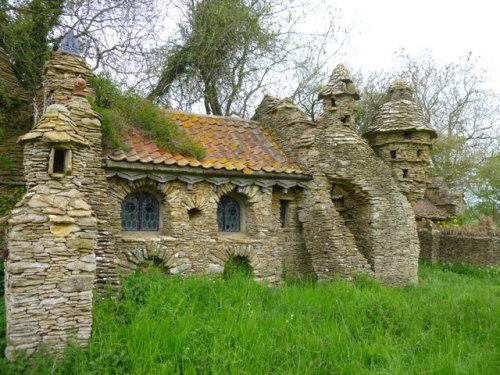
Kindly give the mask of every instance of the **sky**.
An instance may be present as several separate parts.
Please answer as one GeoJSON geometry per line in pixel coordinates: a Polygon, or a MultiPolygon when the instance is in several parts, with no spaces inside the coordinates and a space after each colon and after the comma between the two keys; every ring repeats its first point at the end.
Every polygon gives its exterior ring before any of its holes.
{"type": "Polygon", "coordinates": [[[496,0],[420,0],[416,1],[394,0],[313,0],[342,10],[342,23],[350,26],[352,30],[343,63],[362,71],[392,67],[395,62],[393,54],[396,50],[403,48],[412,54],[418,54],[429,48],[437,61],[443,63],[455,61],[469,51],[475,56],[480,58],[479,66],[487,70],[490,79],[485,87],[500,93],[500,1],[496,0]]]}

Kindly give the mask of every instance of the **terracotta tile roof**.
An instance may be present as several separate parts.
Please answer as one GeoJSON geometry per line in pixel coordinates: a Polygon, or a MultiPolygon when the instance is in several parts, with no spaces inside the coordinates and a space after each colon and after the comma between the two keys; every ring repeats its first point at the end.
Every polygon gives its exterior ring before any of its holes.
{"type": "Polygon", "coordinates": [[[446,213],[437,207],[432,203],[426,199],[422,199],[417,202],[413,208],[415,215],[421,218],[434,219],[445,219],[449,216],[446,213]]]}
{"type": "Polygon", "coordinates": [[[273,140],[268,132],[261,127],[257,122],[235,118],[192,114],[175,111],[164,111],[168,117],[183,127],[185,131],[191,135],[197,144],[201,145],[206,151],[205,157],[200,160],[178,154],[172,154],[167,151],[156,146],[152,140],[136,131],[129,133],[121,139],[125,149],[107,151],[105,156],[112,161],[139,162],[145,163],[184,166],[241,171],[245,174],[251,174],[258,171],[293,174],[305,174],[298,165],[289,160],[273,140]]]}

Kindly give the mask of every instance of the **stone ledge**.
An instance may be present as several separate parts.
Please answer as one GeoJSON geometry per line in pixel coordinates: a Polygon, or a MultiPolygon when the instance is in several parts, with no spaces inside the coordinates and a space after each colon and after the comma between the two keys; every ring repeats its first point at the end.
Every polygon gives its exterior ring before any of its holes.
{"type": "Polygon", "coordinates": [[[169,241],[173,242],[178,241],[178,239],[170,236],[164,235],[159,232],[130,231],[132,232],[122,232],[122,240],[125,242],[140,242],[163,241],[169,241]]]}

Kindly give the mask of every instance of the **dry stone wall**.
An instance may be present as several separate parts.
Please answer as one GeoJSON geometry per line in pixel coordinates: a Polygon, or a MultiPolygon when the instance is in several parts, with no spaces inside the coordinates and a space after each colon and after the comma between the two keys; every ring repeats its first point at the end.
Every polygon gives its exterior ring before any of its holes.
{"type": "Polygon", "coordinates": [[[475,231],[459,228],[441,228],[437,229],[421,228],[418,231],[421,249],[420,258],[426,260],[433,262],[452,263],[461,263],[477,265],[483,267],[496,266],[500,266],[500,237],[498,231],[475,231]]]}

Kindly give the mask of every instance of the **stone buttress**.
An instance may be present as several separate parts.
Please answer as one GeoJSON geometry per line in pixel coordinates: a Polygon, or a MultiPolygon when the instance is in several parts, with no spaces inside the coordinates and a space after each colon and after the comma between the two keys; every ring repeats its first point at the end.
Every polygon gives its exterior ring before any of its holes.
{"type": "Polygon", "coordinates": [[[292,152],[297,161],[312,174],[313,178],[305,192],[299,215],[308,252],[315,272],[320,279],[327,280],[339,275],[345,278],[352,278],[356,272],[365,272],[388,284],[399,285],[417,282],[419,244],[413,214],[411,207],[392,178],[390,169],[375,155],[371,149],[354,131],[355,120],[353,106],[359,95],[346,69],[341,64],[334,70],[328,86],[319,94],[324,106],[324,116],[315,127],[305,120],[297,123],[297,110],[279,108],[280,100],[267,98],[258,108],[256,117],[272,134],[278,143],[288,152],[292,152]],[[286,123],[287,112],[293,114],[287,128],[286,123]],[[294,138],[293,143],[288,142],[291,133],[294,138]]]}
{"type": "Polygon", "coordinates": [[[8,220],[6,236],[8,253],[5,269],[5,293],[7,324],[7,340],[6,357],[12,360],[16,357],[16,350],[25,350],[28,356],[44,344],[51,351],[61,351],[69,341],[85,346],[91,334],[93,283],[95,278],[96,260],[94,252],[97,236],[97,221],[80,188],[79,181],[83,178],[89,144],[81,135],[71,119],[69,110],[59,103],[48,106],[39,123],[28,133],[20,138],[19,142],[24,145],[24,166],[28,191],[12,212],[8,220]]]}

